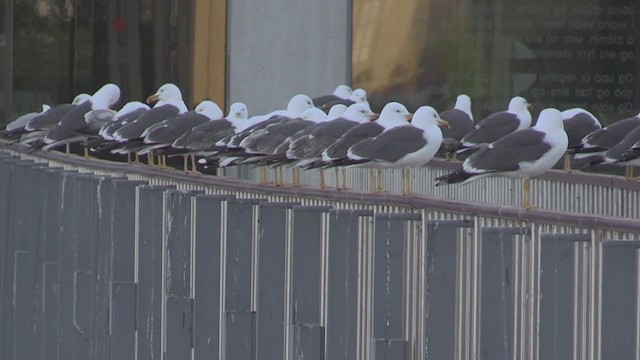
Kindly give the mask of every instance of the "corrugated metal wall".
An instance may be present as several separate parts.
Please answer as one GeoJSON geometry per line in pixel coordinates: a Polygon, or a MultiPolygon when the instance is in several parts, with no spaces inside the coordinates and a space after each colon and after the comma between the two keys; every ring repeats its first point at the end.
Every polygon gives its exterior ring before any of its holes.
{"type": "Polygon", "coordinates": [[[97,161],[70,160],[56,154],[40,158],[0,151],[1,359],[475,359],[639,359],[639,272],[640,221],[533,210],[529,212],[499,207],[452,203],[436,199],[342,193],[335,195],[310,189],[276,189],[235,181],[177,174],[97,161]]]}

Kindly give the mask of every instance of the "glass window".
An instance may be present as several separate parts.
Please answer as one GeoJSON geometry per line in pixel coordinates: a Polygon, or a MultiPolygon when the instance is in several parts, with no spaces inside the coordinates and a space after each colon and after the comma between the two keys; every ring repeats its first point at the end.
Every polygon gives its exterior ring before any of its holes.
{"type": "Polygon", "coordinates": [[[28,1],[8,0],[13,2],[14,33],[13,70],[13,116],[39,109],[42,103],[56,104],[70,102],[76,94],[83,92],[92,93],[106,82],[118,83],[122,90],[121,103],[132,100],[143,100],[165,82],[175,82],[181,89],[187,105],[191,107],[205,98],[211,98],[224,107],[224,76],[225,0],[36,0],[28,1]],[[209,28],[212,13],[218,23],[209,28]],[[193,49],[196,40],[205,51],[193,49]],[[215,60],[201,61],[205,58],[215,60]]]}
{"type": "Polygon", "coordinates": [[[353,85],[368,90],[371,104],[378,109],[387,102],[393,100],[401,101],[412,109],[429,103],[441,111],[450,107],[459,93],[471,95],[475,117],[479,119],[491,112],[504,109],[512,96],[521,95],[535,105],[534,112],[546,107],[556,107],[562,110],[577,106],[586,108],[606,122],[638,110],[638,62],[635,58],[639,31],[634,1],[556,0],[527,1],[523,0],[353,0],[353,85]]]}

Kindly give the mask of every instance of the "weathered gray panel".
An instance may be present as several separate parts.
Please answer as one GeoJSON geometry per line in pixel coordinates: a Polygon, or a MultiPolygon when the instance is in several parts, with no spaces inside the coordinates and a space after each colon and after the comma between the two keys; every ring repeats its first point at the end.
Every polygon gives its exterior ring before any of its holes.
{"type": "Polygon", "coordinates": [[[298,324],[293,327],[293,337],[292,341],[293,353],[293,359],[316,360],[326,359],[323,353],[324,349],[323,338],[324,338],[323,334],[324,330],[322,326],[316,325],[306,325],[298,324]]]}
{"type": "Polygon", "coordinates": [[[220,324],[220,272],[221,266],[220,262],[222,221],[222,203],[234,197],[226,196],[204,195],[196,195],[195,241],[195,279],[193,279],[195,288],[194,311],[194,360],[218,359],[220,342],[219,328],[220,324]]]}
{"type": "Polygon", "coordinates": [[[256,315],[257,327],[257,352],[258,359],[271,359],[278,360],[284,358],[284,341],[285,333],[284,328],[285,277],[286,239],[289,224],[287,219],[289,210],[295,204],[261,203],[259,216],[260,220],[258,254],[259,261],[257,298],[258,308],[256,315]]]}
{"type": "Polygon", "coordinates": [[[166,305],[167,309],[166,326],[166,359],[191,359],[191,343],[193,327],[192,298],[182,297],[168,296],[166,305]]]}
{"type": "Polygon", "coordinates": [[[314,1],[310,0],[299,1],[277,0],[266,2],[256,2],[252,0],[234,0],[228,2],[228,55],[233,61],[228,63],[228,104],[238,101],[245,102],[251,114],[263,114],[276,109],[285,108],[290,97],[297,93],[308,93],[311,97],[332,92],[337,84],[349,83],[350,73],[350,13],[351,5],[349,1],[333,0],[314,1]],[[313,14],[313,16],[291,16],[291,14],[313,14]],[[273,26],[273,24],[286,24],[286,26],[273,26]]]}
{"type": "Polygon", "coordinates": [[[357,324],[358,274],[358,258],[359,218],[363,216],[372,216],[374,212],[359,210],[329,210],[329,235],[328,274],[326,352],[326,359],[340,359],[347,360],[356,358],[357,324]]]}
{"type": "Polygon", "coordinates": [[[77,183],[78,173],[63,173],[62,190],[62,196],[60,237],[59,252],[59,292],[59,334],[58,359],[72,359],[77,339],[77,332],[73,320],[74,273],[76,268],[76,251],[79,219],[78,216],[77,183]]]}
{"type": "Polygon", "coordinates": [[[34,201],[32,211],[36,213],[32,217],[32,234],[31,238],[32,244],[32,259],[31,264],[33,277],[31,281],[31,288],[32,298],[31,311],[33,315],[30,338],[34,340],[30,347],[30,354],[29,358],[37,359],[41,356],[42,350],[43,323],[42,320],[43,278],[42,270],[43,270],[44,241],[45,237],[44,231],[45,227],[46,207],[46,188],[47,182],[46,175],[48,168],[42,163],[32,167],[32,174],[31,185],[34,201]]]}
{"type": "Polygon", "coordinates": [[[97,192],[98,196],[98,235],[96,253],[96,287],[95,291],[96,295],[96,301],[95,306],[96,312],[94,322],[93,335],[92,358],[99,360],[107,360],[111,358],[110,353],[110,339],[109,328],[110,318],[109,314],[111,294],[111,249],[113,230],[112,224],[113,212],[113,191],[115,190],[114,179],[110,178],[106,178],[101,182],[97,192]]]}
{"type": "Polygon", "coordinates": [[[425,254],[426,282],[425,307],[425,344],[424,353],[425,359],[454,359],[456,287],[457,232],[459,228],[466,228],[473,227],[473,222],[449,220],[439,221],[433,220],[426,223],[426,232],[427,236],[425,254]]]}
{"type": "Polygon", "coordinates": [[[138,234],[138,268],[137,305],[137,329],[138,333],[137,354],[139,359],[161,359],[162,353],[161,341],[162,329],[162,271],[163,253],[162,249],[164,218],[163,207],[166,187],[157,187],[142,185],[139,189],[139,209],[144,209],[139,216],[138,226],[140,230],[138,234]]]}
{"type": "Polygon", "coordinates": [[[511,357],[513,346],[513,296],[514,286],[513,249],[514,235],[518,233],[519,229],[509,228],[482,228],[481,275],[481,304],[480,315],[481,319],[480,328],[481,333],[480,346],[480,353],[481,359],[506,359],[511,357]]]}
{"type": "Polygon", "coordinates": [[[15,325],[14,329],[15,333],[13,359],[27,359],[30,357],[31,327],[31,292],[29,280],[32,274],[31,257],[30,251],[15,251],[15,264],[14,293],[15,299],[13,316],[15,325]]]}
{"type": "Polygon", "coordinates": [[[76,271],[74,274],[74,284],[73,319],[75,328],[78,333],[80,341],[77,341],[74,348],[75,354],[74,358],[79,359],[85,359],[89,358],[90,348],[91,331],[94,311],[93,310],[93,300],[92,291],[94,287],[93,274],[88,271],[76,271]]]}
{"type": "Polygon", "coordinates": [[[36,359],[49,360],[53,360],[58,359],[57,355],[58,351],[58,300],[59,272],[57,263],[45,262],[43,265],[43,306],[42,323],[43,331],[41,353],[36,359]]]}
{"type": "Polygon", "coordinates": [[[190,278],[191,270],[191,202],[192,194],[186,192],[175,190],[168,190],[166,193],[166,217],[165,222],[167,238],[166,239],[166,287],[167,295],[172,295],[182,297],[189,297],[191,280],[190,278]]]}
{"type": "Polygon", "coordinates": [[[136,285],[132,282],[114,282],[111,283],[110,316],[110,321],[109,328],[111,337],[110,346],[110,354],[112,360],[127,359],[133,359],[135,356],[135,316],[136,306],[135,299],[136,285]]]}
{"type": "Polygon", "coordinates": [[[371,360],[401,360],[407,358],[405,357],[407,342],[402,340],[373,339],[372,339],[371,346],[371,360]]]}
{"type": "Polygon", "coordinates": [[[13,355],[13,304],[12,300],[14,295],[13,288],[13,281],[15,254],[15,239],[13,233],[15,215],[12,211],[16,195],[14,186],[16,182],[15,177],[15,164],[18,160],[11,157],[5,157],[2,161],[2,166],[0,169],[0,174],[3,186],[0,186],[0,193],[4,193],[2,201],[0,204],[0,211],[4,214],[0,228],[1,243],[0,244],[2,257],[0,267],[2,270],[2,275],[0,287],[2,290],[0,300],[2,305],[0,321],[0,340],[2,352],[2,358],[10,359],[13,355]]]}
{"type": "Polygon", "coordinates": [[[292,254],[292,262],[293,266],[292,273],[292,320],[293,324],[315,325],[320,324],[320,303],[322,295],[321,284],[322,225],[322,214],[329,212],[329,207],[294,206],[293,225],[292,254]]]}
{"type": "Polygon", "coordinates": [[[133,281],[134,277],[134,260],[135,238],[135,209],[136,187],[144,183],[141,182],[115,179],[112,183],[114,188],[112,194],[113,198],[112,203],[112,232],[111,277],[113,281],[133,281]]]}
{"type": "Polygon", "coordinates": [[[225,316],[226,340],[224,348],[224,354],[223,358],[228,359],[254,359],[254,354],[253,342],[254,336],[254,323],[255,313],[248,311],[226,311],[225,316]]]}
{"type": "Polygon", "coordinates": [[[575,241],[590,241],[590,235],[571,234],[567,235],[557,234],[542,234],[540,244],[540,306],[539,315],[540,319],[539,332],[539,359],[568,359],[573,358],[573,326],[574,292],[575,288],[574,279],[574,270],[575,262],[574,253],[575,241]]]}
{"type": "Polygon", "coordinates": [[[377,339],[401,339],[403,335],[404,313],[403,315],[404,293],[403,281],[405,258],[404,250],[406,239],[406,222],[413,219],[397,214],[376,214],[374,218],[374,245],[373,314],[373,337],[377,339]]]}
{"type": "Polygon", "coordinates": [[[602,294],[601,353],[602,359],[636,359],[637,333],[638,269],[637,262],[637,251],[640,246],[640,241],[612,241],[603,241],[602,258],[602,294]]]}
{"type": "Polygon", "coordinates": [[[257,202],[252,200],[230,200],[227,204],[227,228],[226,251],[225,255],[226,261],[225,295],[225,310],[230,310],[247,311],[251,310],[251,283],[252,261],[253,225],[253,209],[257,202]]]}

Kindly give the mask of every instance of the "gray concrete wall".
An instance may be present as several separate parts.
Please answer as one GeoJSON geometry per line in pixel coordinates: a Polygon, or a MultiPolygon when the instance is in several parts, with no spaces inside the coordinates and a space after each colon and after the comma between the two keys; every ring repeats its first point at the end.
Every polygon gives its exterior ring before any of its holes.
{"type": "Polygon", "coordinates": [[[272,0],[266,1],[244,0],[228,0],[228,97],[228,104],[238,101],[246,102],[251,116],[286,107],[288,100],[297,93],[303,93],[312,97],[326,94],[332,92],[336,85],[349,82],[350,62],[350,35],[351,1],[339,0],[272,0]]]}

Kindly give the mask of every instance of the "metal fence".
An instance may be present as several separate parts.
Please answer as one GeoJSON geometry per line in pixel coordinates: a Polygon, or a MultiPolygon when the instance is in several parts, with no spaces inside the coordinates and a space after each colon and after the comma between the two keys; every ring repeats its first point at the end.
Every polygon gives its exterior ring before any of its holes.
{"type": "Polygon", "coordinates": [[[232,179],[222,179],[72,157],[54,153],[30,156],[7,147],[0,154],[0,314],[2,359],[640,359],[639,262],[640,220],[460,202],[436,197],[413,197],[264,186],[232,179]]]}

